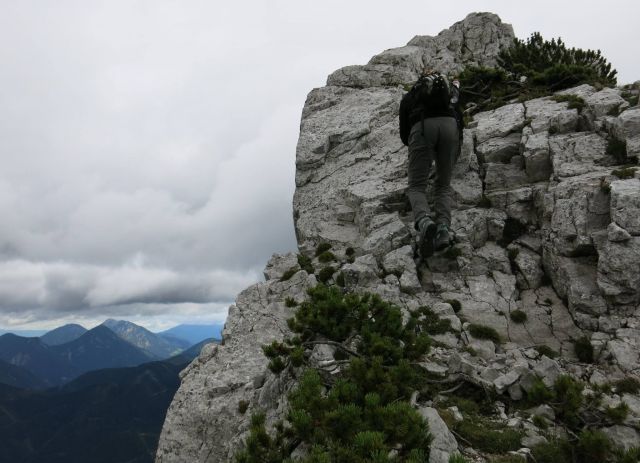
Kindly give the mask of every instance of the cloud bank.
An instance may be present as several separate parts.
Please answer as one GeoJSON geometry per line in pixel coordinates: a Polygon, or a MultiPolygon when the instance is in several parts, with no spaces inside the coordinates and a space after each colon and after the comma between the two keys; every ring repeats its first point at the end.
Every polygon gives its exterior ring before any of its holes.
{"type": "Polygon", "coordinates": [[[635,41],[635,24],[640,8],[635,2],[583,2],[580,8],[544,1],[528,6],[506,1],[482,2],[462,0],[453,7],[411,0],[393,8],[385,1],[326,2],[311,4],[289,0],[260,0],[225,3],[196,0],[184,3],[161,0],[90,2],[82,0],[62,0],[54,2],[4,2],[0,19],[0,199],[0,327],[39,328],[74,321],[96,324],[108,317],[126,318],[149,326],[164,327],[175,322],[222,320],[238,291],[261,278],[261,271],[271,253],[295,250],[291,203],[294,190],[295,150],[301,111],[308,90],[324,84],[327,74],[342,66],[364,62],[385,48],[404,45],[416,34],[434,34],[475,10],[495,11],[523,37],[540,30],[546,38],[561,35],[569,46],[600,48],[618,69],[623,83],[640,77],[640,65],[630,51],[635,41]]]}

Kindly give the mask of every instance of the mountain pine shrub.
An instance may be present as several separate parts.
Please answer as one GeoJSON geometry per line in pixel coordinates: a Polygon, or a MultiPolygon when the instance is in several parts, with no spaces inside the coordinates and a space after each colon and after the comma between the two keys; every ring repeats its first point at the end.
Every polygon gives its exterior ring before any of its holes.
{"type": "Polygon", "coordinates": [[[614,388],[615,387],[618,394],[628,393],[633,394],[638,394],[640,391],[640,381],[632,377],[627,377],[613,383],[614,388]]]}
{"type": "Polygon", "coordinates": [[[510,312],[510,317],[513,322],[519,324],[524,323],[527,319],[527,313],[519,309],[510,312]]]}
{"type": "Polygon", "coordinates": [[[277,374],[301,367],[299,385],[288,394],[287,424],[277,422],[273,435],[267,433],[263,416],[257,414],[244,448],[236,454],[236,463],[268,462],[291,462],[289,456],[294,448],[301,443],[310,449],[304,462],[393,462],[428,463],[430,437],[426,421],[408,402],[412,392],[424,386],[424,372],[414,363],[428,351],[430,345],[429,330],[442,330],[438,319],[427,306],[410,313],[409,321],[403,323],[402,309],[371,294],[344,294],[339,287],[320,285],[308,290],[309,299],[298,305],[295,315],[287,322],[295,336],[282,342],[275,341],[262,347],[266,356],[280,367],[277,374]],[[335,358],[345,360],[338,376],[324,374],[308,365],[305,350],[323,341],[337,347],[335,358]],[[355,352],[350,340],[359,339],[355,352]],[[391,460],[388,455],[392,449],[398,454],[391,460]]]}
{"type": "Polygon", "coordinates": [[[477,324],[470,324],[468,329],[470,334],[477,339],[487,339],[492,341],[496,343],[500,343],[501,341],[500,335],[498,333],[494,328],[488,326],[477,324]]]}
{"type": "MultiPolygon", "coordinates": [[[[509,103],[550,95],[560,90],[583,84],[590,84],[600,88],[604,86],[615,86],[617,81],[616,76],[617,72],[599,51],[568,48],[560,38],[547,41],[536,31],[527,40],[515,39],[511,47],[501,52],[498,57],[498,66],[494,68],[471,66],[465,68],[459,77],[461,84],[461,100],[463,105],[470,105],[468,112],[491,110],[509,103]]],[[[576,98],[568,97],[569,105],[580,109],[581,105],[576,98]]]]}

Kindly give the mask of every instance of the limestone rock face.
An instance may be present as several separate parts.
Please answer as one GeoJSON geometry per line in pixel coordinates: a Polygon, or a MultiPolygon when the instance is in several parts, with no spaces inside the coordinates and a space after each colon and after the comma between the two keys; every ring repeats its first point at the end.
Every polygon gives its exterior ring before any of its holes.
{"type": "Polygon", "coordinates": [[[391,86],[401,83],[414,82],[423,68],[434,68],[450,73],[458,73],[468,64],[487,66],[494,66],[499,51],[510,46],[514,38],[513,28],[509,25],[502,23],[499,17],[490,13],[474,13],[435,36],[416,36],[406,46],[387,50],[375,56],[365,65],[348,66],[332,73],[327,80],[327,86],[339,86],[359,88],[391,86]]]}
{"type": "MultiPolygon", "coordinates": [[[[514,103],[475,116],[466,129],[451,183],[456,199],[452,217],[454,247],[420,262],[417,258],[413,218],[405,193],[407,186],[407,150],[398,137],[398,112],[405,85],[414,81],[424,66],[455,73],[468,64],[494,65],[499,51],[513,42],[513,30],[491,13],[473,14],[434,37],[416,36],[406,46],[385,51],[373,57],[368,64],[343,68],[329,75],[327,86],[310,91],[304,106],[296,152],[296,189],[292,204],[299,252],[312,261],[315,273],[302,269],[296,254],[274,255],[264,268],[265,281],[244,290],[230,308],[221,346],[206,346],[199,357],[181,373],[182,383],[167,413],[157,452],[157,463],[201,462],[229,462],[248,434],[251,411],[265,410],[267,428],[286,415],[286,394],[297,383],[293,373],[271,374],[261,346],[291,336],[286,321],[293,313],[291,301],[302,302],[321,274],[330,284],[339,282],[345,291],[372,292],[408,311],[426,305],[451,323],[451,331],[432,336],[439,344],[421,364],[433,375],[458,375],[513,400],[521,400],[539,377],[549,386],[562,373],[600,383],[640,374],[640,174],[623,179],[611,174],[618,160],[606,152],[612,137],[626,141],[629,157],[640,139],[640,108],[628,104],[621,89],[600,90],[586,84],[558,93],[582,97],[586,104],[581,113],[550,97],[514,103]],[[574,341],[585,336],[594,348],[595,365],[580,364],[574,352],[574,341]],[[473,338],[472,323],[495,329],[501,341],[473,338]],[[326,264],[314,256],[319,243],[330,243],[334,260],[326,264]],[[552,359],[537,352],[542,346],[560,354],[552,359]],[[241,400],[248,408],[244,414],[238,408],[241,400]]],[[[434,438],[432,461],[448,461],[448,456],[461,449],[431,403],[414,404],[429,421],[434,438]]],[[[629,423],[640,423],[640,397],[624,394],[631,411],[624,425],[610,426],[606,432],[622,446],[638,439],[629,423]]],[[[500,418],[527,431],[522,445],[532,445],[541,439],[520,417],[506,416],[503,406],[500,418]]],[[[315,347],[309,360],[318,366],[331,363],[332,349],[315,347]]],[[[294,453],[302,458],[306,450],[300,446],[294,453]]],[[[426,195],[433,201],[431,184],[426,195]]]]}
{"type": "Polygon", "coordinates": [[[275,414],[285,398],[281,393],[289,387],[284,379],[276,377],[266,368],[268,361],[262,351],[261,346],[290,334],[285,320],[292,316],[293,310],[285,306],[283,298],[290,297],[300,300],[304,298],[306,288],[316,285],[315,277],[301,271],[287,281],[271,280],[251,286],[238,295],[235,305],[230,307],[221,345],[209,345],[202,349],[200,356],[181,372],[181,385],[168,410],[156,458],[157,462],[190,461],[230,461],[240,442],[239,437],[247,427],[246,417],[238,409],[239,402],[243,400],[251,404],[246,412],[248,417],[253,407],[268,410],[271,417],[275,414]]]}

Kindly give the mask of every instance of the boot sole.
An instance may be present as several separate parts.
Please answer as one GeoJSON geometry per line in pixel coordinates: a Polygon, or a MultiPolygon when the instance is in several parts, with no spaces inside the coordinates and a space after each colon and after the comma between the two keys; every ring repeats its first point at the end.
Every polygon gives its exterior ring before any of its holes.
{"type": "Polygon", "coordinates": [[[433,240],[437,227],[436,223],[432,223],[427,226],[420,248],[420,253],[423,258],[430,257],[434,252],[434,245],[433,240]]]}
{"type": "Polygon", "coordinates": [[[450,246],[450,243],[444,243],[440,245],[435,247],[435,251],[438,252],[443,250],[450,246]]]}

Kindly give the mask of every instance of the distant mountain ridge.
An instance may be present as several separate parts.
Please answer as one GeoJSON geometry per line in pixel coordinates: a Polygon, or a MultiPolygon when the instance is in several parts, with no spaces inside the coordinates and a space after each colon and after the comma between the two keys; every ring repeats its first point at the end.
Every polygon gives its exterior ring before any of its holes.
{"type": "Polygon", "coordinates": [[[60,357],[58,353],[41,341],[40,338],[28,338],[19,336],[12,334],[5,334],[0,337],[0,359],[10,364],[23,368],[43,381],[45,385],[50,386],[60,384],[72,375],[72,368],[68,361],[60,357]]]}
{"type": "Polygon", "coordinates": [[[0,336],[6,334],[14,334],[23,337],[39,337],[43,335],[49,331],[47,330],[16,330],[4,329],[0,329],[0,336]]]}
{"type": "Polygon", "coordinates": [[[198,343],[206,339],[212,338],[220,340],[222,339],[221,333],[225,323],[213,323],[211,324],[202,325],[194,324],[182,324],[156,334],[166,337],[170,337],[182,339],[188,341],[192,344],[198,343]]]}
{"type": "Polygon", "coordinates": [[[129,321],[108,319],[100,325],[88,330],[78,324],[67,324],[49,331],[40,337],[24,337],[9,333],[0,336],[0,379],[0,383],[23,388],[39,389],[62,385],[87,372],[109,368],[130,367],[153,361],[170,359],[173,364],[190,361],[197,356],[203,345],[208,342],[215,342],[214,334],[219,333],[220,325],[179,325],[160,333],[154,333],[129,321]]]}
{"type": "Polygon", "coordinates": [[[157,359],[162,359],[170,357],[179,353],[187,347],[184,342],[168,339],[131,322],[123,320],[108,319],[100,325],[107,327],[120,337],[142,350],[148,353],[157,359]]]}
{"type": "Polygon", "coordinates": [[[93,370],[108,368],[134,366],[157,359],[156,358],[123,339],[106,326],[100,324],[73,341],[57,346],[52,346],[51,349],[68,362],[72,369],[72,378],[93,370]]]}
{"type": "Polygon", "coordinates": [[[77,324],[67,324],[49,331],[40,337],[41,341],[49,346],[60,345],[74,340],[78,338],[87,331],[87,329],[77,324]]]}

